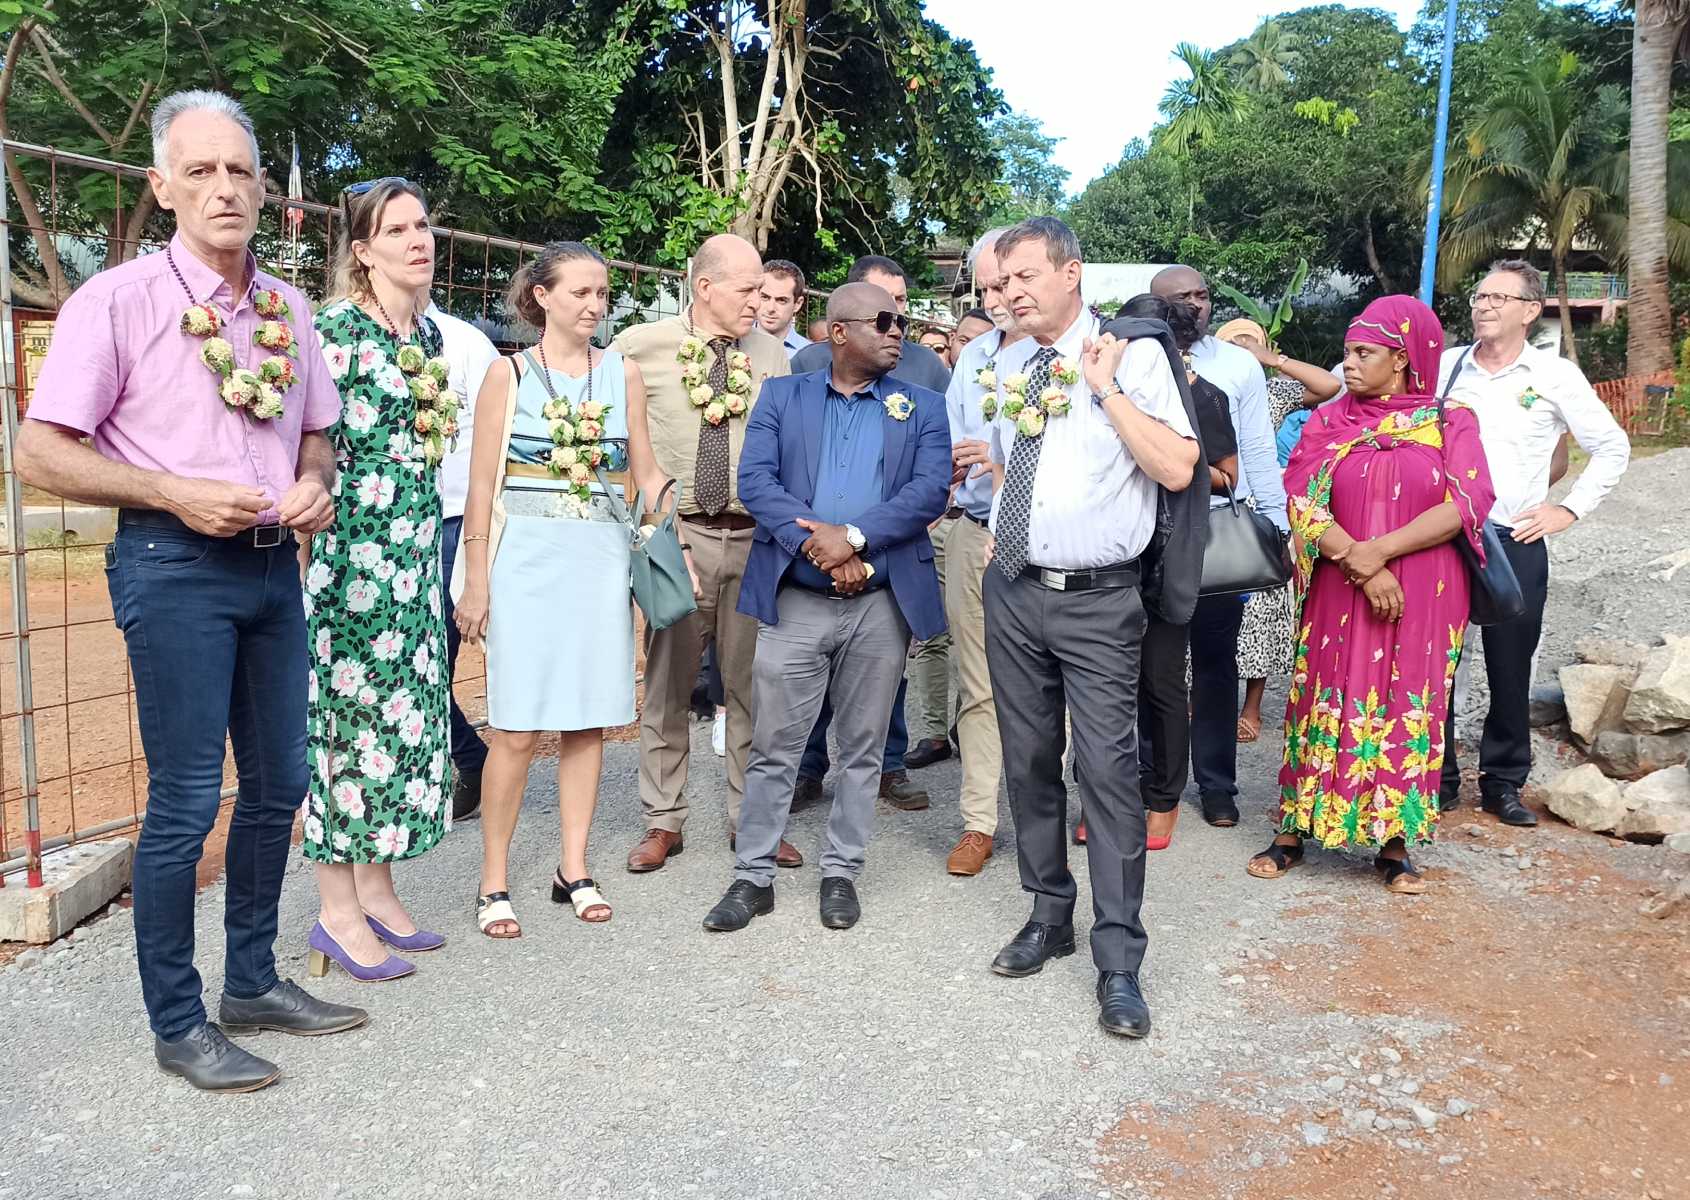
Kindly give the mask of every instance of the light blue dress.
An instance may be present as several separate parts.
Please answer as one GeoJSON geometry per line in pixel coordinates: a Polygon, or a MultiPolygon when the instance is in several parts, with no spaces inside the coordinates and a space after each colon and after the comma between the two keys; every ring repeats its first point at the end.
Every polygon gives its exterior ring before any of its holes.
{"type": "MultiPolygon", "coordinates": [[[[589,505],[568,494],[566,481],[507,473],[502,484],[507,519],[490,572],[487,641],[488,724],[508,731],[568,731],[615,726],[630,723],[635,717],[634,657],[629,531],[613,514],[596,480],[589,505]]],[[[592,399],[608,405],[603,423],[607,474],[627,470],[627,423],[624,363],[613,349],[595,362],[591,372],[592,399]]],[[[541,408],[550,400],[537,368],[524,360],[512,429],[510,462],[542,463],[552,447],[541,408]]],[[[573,404],[587,397],[588,380],[550,371],[557,396],[573,404]]]]}

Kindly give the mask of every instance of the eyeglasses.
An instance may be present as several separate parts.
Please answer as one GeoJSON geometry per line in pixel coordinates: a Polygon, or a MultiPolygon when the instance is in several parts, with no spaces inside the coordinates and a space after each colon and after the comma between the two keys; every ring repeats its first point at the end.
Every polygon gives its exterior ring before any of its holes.
{"type": "Polygon", "coordinates": [[[389,184],[397,184],[409,186],[409,181],[403,177],[397,176],[387,176],[355,183],[343,188],[342,196],[352,196],[363,195],[378,187],[389,184]]]}
{"type": "Polygon", "coordinates": [[[895,324],[901,336],[907,332],[909,321],[907,315],[883,310],[871,317],[840,318],[837,323],[862,323],[873,322],[877,334],[888,334],[895,324]]]}
{"type": "Polygon", "coordinates": [[[1500,308],[1510,301],[1537,302],[1529,297],[1497,292],[1480,292],[1476,291],[1469,296],[1470,309],[1489,308],[1500,308]]]}

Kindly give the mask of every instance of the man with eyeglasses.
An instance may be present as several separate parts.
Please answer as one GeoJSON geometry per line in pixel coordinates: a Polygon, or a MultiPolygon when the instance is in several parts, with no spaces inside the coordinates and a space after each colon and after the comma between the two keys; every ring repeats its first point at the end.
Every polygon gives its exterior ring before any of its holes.
{"type": "Polygon", "coordinates": [[[750,418],[738,475],[740,494],[758,526],[739,595],[739,612],[760,622],[754,665],[752,737],[736,851],[735,880],[703,922],[709,932],[735,932],[773,909],[777,849],[788,818],[800,758],[827,695],[835,698],[840,778],[821,862],[819,917],[824,928],[848,930],[861,916],[854,881],[864,865],[891,711],[910,637],[933,638],[946,627],[928,528],[945,507],[952,475],[951,443],[944,396],[893,375],[903,351],[907,320],[884,290],[865,282],[840,287],[828,300],[832,364],[827,370],[768,381],[750,418]]]}
{"type": "MultiPolygon", "coordinates": [[[[1629,462],[1630,441],[1574,363],[1531,345],[1527,335],[1542,312],[1546,294],[1542,275],[1525,260],[1498,261],[1470,298],[1475,343],[1444,351],[1439,392],[1475,411],[1497,496],[1489,518],[1504,531],[1503,545],[1526,598],[1525,611],[1514,620],[1482,628],[1484,655],[1491,696],[1479,753],[1482,808],[1510,825],[1535,826],[1537,818],[1518,796],[1531,768],[1529,705],[1533,659],[1539,642],[1548,585],[1547,537],[1560,533],[1593,510],[1621,478],[1629,462]],[[1552,505],[1547,500],[1558,445],[1569,431],[1591,460],[1565,499],[1552,505]]],[[[1459,805],[1460,773],[1455,740],[1455,705],[1451,704],[1439,804],[1445,812],[1459,805]]]]}

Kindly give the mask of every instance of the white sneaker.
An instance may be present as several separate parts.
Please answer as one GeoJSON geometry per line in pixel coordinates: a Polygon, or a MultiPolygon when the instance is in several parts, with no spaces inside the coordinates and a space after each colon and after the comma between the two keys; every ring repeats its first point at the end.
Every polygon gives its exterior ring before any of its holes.
{"type": "Polygon", "coordinates": [[[718,757],[725,757],[726,752],[725,743],[725,713],[717,713],[714,718],[711,740],[713,752],[718,757]]]}

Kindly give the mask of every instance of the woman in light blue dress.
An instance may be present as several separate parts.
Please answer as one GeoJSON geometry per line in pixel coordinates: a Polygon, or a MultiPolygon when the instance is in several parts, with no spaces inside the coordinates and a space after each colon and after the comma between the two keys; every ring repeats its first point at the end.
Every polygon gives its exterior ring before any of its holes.
{"type": "Polygon", "coordinates": [[[483,932],[498,939],[521,936],[509,895],[508,854],[531,761],[542,732],[559,733],[558,771],[561,847],[551,898],[571,904],[578,918],[593,923],[609,920],[612,911],[587,869],[587,838],[599,788],[604,728],[630,723],[635,717],[634,651],[630,580],[630,533],[605,495],[605,485],[621,488],[629,476],[653,498],[663,486],[647,433],[644,383],[635,364],[590,343],[608,307],[608,273],[602,256],[582,243],[555,242],[516,274],[509,301],[510,309],[544,332],[538,344],[491,367],[478,399],[460,562],[465,565],[454,616],[464,639],[486,645],[489,726],[496,732],[483,773],[483,859],[476,917],[483,932]],[[512,371],[518,384],[508,443],[504,435],[512,371]]]}

